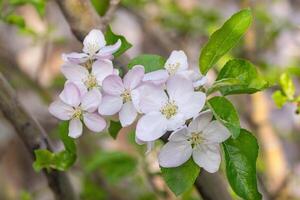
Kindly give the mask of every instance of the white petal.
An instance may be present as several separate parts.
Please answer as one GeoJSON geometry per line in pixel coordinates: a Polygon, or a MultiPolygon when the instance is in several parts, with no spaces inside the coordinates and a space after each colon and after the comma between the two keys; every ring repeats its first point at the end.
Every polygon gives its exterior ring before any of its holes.
{"type": "Polygon", "coordinates": [[[190,132],[202,132],[205,128],[211,121],[213,117],[213,115],[211,111],[209,110],[202,112],[197,116],[195,117],[194,118],[189,125],[188,128],[190,132]]]}
{"type": "Polygon", "coordinates": [[[87,77],[89,73],[87,69],[79,65],[67,63],[63,65],[62,64],[61,70],[64,76],[69,80],[77,82],[81,82],[85,80],[87,77]]]}
{"type": "Polygon", "coordinates": [[[160,114],[162,113],[158,112],[153,112],[145,115],[140,118],[137,124],[136,131],[136,137],[141,140],[146,142],[149,141],[153,141],[159,138],[163,135],[164,135],[167,129],[165,117],[160,114]]]}
{"type": "Polygon", "coordinates": [[[203,144],[205,145],[199,145],[195,147],[194,146],[192,157],[193,155],[193,159],[199,166],[204,168],[207,172],[213,173],[218,171],[220,165],[221,159],[219,148],[219,145],[207,145],[203,144]]]}
{"type": "Polygon", "coordinates": [[[76,85],[74,83],[70,82],[66,82],[63,90],[60,94],[59,96],[62,101],[67,104],[71,106],[76,107],[80,104],[80,92],[76,85]]]}
{"type": "Polygon", "coordinates": [[[205,129],[204,129],[202,134],[206,141],[206,142],[211,143],[220,143],[224,141],[230,137],[230,134],[227,128],[219,122],[216,119],[207,125],[205,129]]]}
{"type": "Polygon", "coordinates": [[[167,91],[171,100],[177,101],[176,102],[186,98],[187,95],[195,91],[194,90],[192,83],[192,81],[187,79],[182,76],[178,75],[176,75],[170,77],[167,82],[167,91]]]}
{"type": "Polygon", "coordinates": [[[175,131],[169,136],[168,140],[173,142],[186,141],[190,138],[191,134],[188,130],[186,126],[183,127],[175,131]]]}
{"type": "Polygon", "coordinates": [[[118,40],[115,44],[111,45],[108,45],[100,49],[100,50],[96,55],[96,57],[105,57],[109,56],[118,51],[118,50],[121,46],[121,41],[119,38],[118,40]]]}
{"type": "Polygon", "coordinates": [[[137,65],[127,72],[127,73],[124,77],[123,82],[124,80],[124,85],[126,89],[133,89],[137,87],[141,82],[143,78],[144,74],[144,67],[141,65],[137,65]]]}
{"type": "Polygon", "coordinates": [[[172,51],[172,52],[165,64],[165,68],[167,69],[172,65],[176,65],[178,63],[179,66],[178,67],[177,71],[179,71],[186,70],[188,67],[188,63],[186,54],[182,51],[181,50],[179,51],[172,51]]]}
{"type": "Polygon", "coordinates": [[[206,100],[206,96],[204,93],[200,92],[194,92],[191,94],[181,98],[180,102],[176,101],[177,103],[179,112],[183,114],[186,118],[187,119],[191,118],[197,115],[201,111],[204,106],[206,100]]]}
{"type": "Polygon", "coordinates": [[[158,159],[160,166],[165,167],[177,167],[188,161],[192,154],[192,148],[190,144],[186,141],[182,141],[178,142],[169,142],[164,145],[160,151],[158,157],[158,159]]]}
{"type": "Polygon", "coordinates": [[[167,127],[168,131],[172,131],[178,129],[178,128],[182,128],[185,124],[185,120],[184,115],[180,114],[182,113],[177,113],[176,115],[167,120],[167,127]]]}
{"type": "Polygon", "coordinates": [[[92,73],[96,78],[98,82],[99,85],[101,86],[104,79],[108,76],[114,74],[114,72],[113,65],[111,61],[106,59],[107,60],[98,60],[93,63],[92,68],[92,73]]]}
{"type": "Polygon", "coordinates": [[[123,104],[122,108],[119,113],[119,117],[122,127],[125,127],[131,125],[135,120],[137,116],[137,112],[132,102],[125,102],[127,103],[123,104]]]}
{"type": "Polygon", "coordinates": [[[197,78],[199,79],[193,80],[193,84],[194,88],[202,86],[206,84],[208,80],[206,76],[202,76],[202,77],[197,78]]]}
{"type": "Polygon", "coordinates": [[[148,113],[154,111],[158,111],[160,110],[162,106],[166,104],[168,100],[167,94],[165,92],[161,87],[155,86],[151,84],[144,84],[138,88],[134,94],[139,96],[138,97],[140,102],[139,103],[139,108],[142,113],[148,113]]]}
{"type": "Polygon", "coordinates": [[[168,72],[165,70],[158,70],[156,71],[150,72],[145,74],[143,80],[145,82],[153,83],[153,84],[157,85],[164,84],[167,80],[169,76],[168,72]]]}
{"type": "Polygon", "coordinates": [[[68,62],[75,63],[73,64],[78,64],[86,62],[88,59],[88,55],[85,53],[81,53],[71,52],[73,53],[66,54],[62,54],[62,57],[63,61],[68,62]]]}
{"type": "Polygon", "coordinates": [[[49,111],[52,115],[61,120],[68,120],[72,117],[74,110],[72,107],[66,104],[60,100],[55,100],[57,101],[52,102],[49,107],[49,111]]]}
{"type": "Polygon", "coordinates": [[[88,128],[89,129],[94,132],[99,132],[103,131],[106,126],[106,122],[99,114],[93,113],[85,113],[83,116],[83,120],[85,124],[88,128]]]}
{"type": "Polygon", "coordinates": [[[116,96],[106,95],[102,98],[101,104],[99,105],[98,112],[102,115],[113,115],[120,111],[122,107],[123,103],[122,98],[120,96],[116,96]]]}
{"type": "Polygon", "coordinates": [[[79,119],[75,118],[71,120],[69,124],[69,131],[68,135],[73,138],[77,138],[82,135],[82,129],[83,131],[82,123],[79,119]]]}
{"type": "Polygon", "coordinates": [[[81,106],[83,110],[90,112],[94,112],[98,109],[99,105],[101,102],[102,96],[99,90],[99,89],[96,88],[89,91],[82,97],[81,106]]]}
{"type": "Polygon", "coordinates": [[[84,39],[83,43],[84,47],[83,48],[83,52],[87,53],[91,55],[95,54],[98,51],[107,44],[106,43],[103,33],[100,30],[92,29],[84,39]]]}
{"type": "Polygon", "coordinates": [[[131,99],[134,107],[137,111],[137,112],[141,113],[140,106],[140,97],[139,93],[137,89],[133,89],[135,90],[131,90],[131,99]]]}
{"type": "Polygon", "coordinates": [[[119,76],[115,75],[111,75],[104,79],[102,86],[104,91],[109,94],[112,95],[120,95],[125,89],[122,80],[119,76]]]}

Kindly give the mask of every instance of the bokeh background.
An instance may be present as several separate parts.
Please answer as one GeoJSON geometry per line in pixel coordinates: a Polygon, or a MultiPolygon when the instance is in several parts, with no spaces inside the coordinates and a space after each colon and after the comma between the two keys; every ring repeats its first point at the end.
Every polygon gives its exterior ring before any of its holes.
{"type": "MultiPolygon", "coordinates": [[[[218,62],[215,69],[208,73],[209,85],[214,81],[216,72],[230,57],[246,58],[256,64],[260,72],[270,83],[270,87],[266,91],[251,95],[230,96],[239,113],[242,125],[253,132],[259,140],[260,152],[257,164],[259,188],[265,199],[294,200],[300,199],[300,116],[295,112],[298,104],[292,103],[285,104],[281,109],[277,108],[271,96],[275,90],[280,89],[277,83],[281,74],[285,72],[291,74],[299,95],[300,59],[300,0],[122,0],[112,18],[110,24],[114,32],[125,36],[133,46],[126,54],[130,59],[142,53],[162,55],[167,58],[172,50],[182,49],[187,53],[190,66],[197,68],[200,49],[207,40],[211,33],[221,26],[223,22],[235,12],[246,7],[251,7],[254,17],[253,24],[238,46],[218,62]]],[[[0,0],[0,70],[16,90],[18,98],[22,104],[42,125],[46,129],[58,150],[63,148],[57,137],[57,120],[48,113],[47,108],[49,104],[63,87],[64,79],[60,71],[62,52],[81,51],[82,45],[74,36],[59,7],[54,0],[0,0]]],[[[128,129],[123,129],[115,141],[107,133],[95,134],[85,132],[84,136],[77,140],[78,148],[78,160],[68,173],[77,194],[84,200],[99,200],[103,199],[124,200],[181,199],[185,200],[202,199],[193,188],[178,198],[169,191],[159,174],[159,168],[156,158],[157,151],[162,144],[158,142],[154,151],[148,155],[144,155],[145,147],[134,144],[134,133],[128,129]]],[[[32,169],[32,160],[11,124],[0,114],[0,200],[50,200],[54,199],[44,176],[32,169]]],[[[91,0],[99,16],[104,14],[109,4],[109,0],[91,0]]],[[[230,190],[227,186],[234,199],[239,199],[230,190]]],[[[116,65],[125,65],[120,61],[116,65]]],[[[226,179],[221,169],[220,173],[226,179]]]]}

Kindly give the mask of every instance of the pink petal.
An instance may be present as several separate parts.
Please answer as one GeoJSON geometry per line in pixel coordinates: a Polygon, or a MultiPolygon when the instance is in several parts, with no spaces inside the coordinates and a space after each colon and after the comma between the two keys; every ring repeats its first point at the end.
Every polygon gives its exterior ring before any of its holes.
{"type": "Polygon", "coordinates": [[[61,120],[68,120],[72,117],[74,110],[72,107],[66,104],[60,100],[57,100],[52,103],[51,103],[49,107],[49,111],[52,115],[61,120]]]}
{"type": "Polygon", "coordinates": [[[99,104],[98,112],[102,115],[113,115],[120,111],[122,107],[123,103],[122,97],[118,96],[105,95],[102,99],[102,101],[100,105],[99,104]]]}
{"type": "Polygon", "coordinates": [[[110,60],[104,59],[106,60],[98,60],[93,63],[92,68],[92,74],[96,77],[99,84],[100,85],[102,85],[103,80],[108,76],[114,74],[114,71],[112,62],[110,60]]]}
{"type": "Polygon", "coordinates": [[[163,84],[166,83],[167,80],[169,76],[168,72],[165,70],[158,70],[156,71],[150,72],[145,74],[143,80],[144,82],[151,83],[157,85],[163,84]]]}
{"type": "Polygon", "coordinates": [[[193,119],[188,126],[188,130],[191,132],[202,132],[208,125],[211,121],[213,117],[213,115],[211,111],[209,110],[202,112],[193,119]]]}
{"type": "Polygon", "coordinates": [[[82,135],[82,129],[83,131],[82,122],[81,123],[80,119],[75,118],[71,120],[69,124],[69,131],[68,135],[73,138],[77,138],[82,135]]]}
{"type": "Polygon", "coordinates": [[[185,124],[186,119],[184,118],[185,116],[180,113],[177,113],[176,115],[167,120],[167,129],[168,131],[172,131],[178,129],[178,128],[182,128],[185,124]]]}
{"type": "Polygon", "coordinates": [[[103,34],[100,30],[94,29],[92,29],[84,39],[83,43],[84,47],[83,48],[83,52],[91,54],[94,54],[106,45],[106,42],[103,34]]]}
{"type": "Polygon", "coordinates": [[[127,103],[123,104],[122,108],[119,113],[119,117],[122,127],[125,127],[131,125],[135,120],[137,116],[137,112],[132,102],[125,102],[127,103]]]}
{"type": "Polygon", "coordinates": [[[178,75],[176,75],[171,77],[170,77],[168,81],[167,82],[167,91],[169,95],[170,99],[171,99],[177,102],[177,100],[182,100],[180,99],[187,98],[185,97],[193,92],[194,92],[194,87],[193,89],[192,81],[187,79],[182,76],[178,75]]]}
{"type": "Polygon", "coordinates": [[[205,104],[206,99],[206,95],[202,92],[194,92],[189,95],[183,96],[180,100],[177,100],[178,110],[178,111],[184,115],[186,119],[188,119],[197,116],[198,114],[203,108],[205,104]]]}
{"type": "Polygon", "coordinates": [[[143,78],[144,74],[144,67],[141,65],[137,65],[127,72],[127,73],[124,77],[124,87],[128,89],[133,89],[137,87],[141,82],[143,78]]]}
{"type": "Polygon", "coordinates": [[[112,95],[120,95],[125,89],[122,80],[119,76],[115,75],[111,75],[104,79],[102,86],[104,91],[109,94],[112,95]]]}
{"type": "Polygon", "coordinates": [[[70,62],[76,64],[78,64],[86,62],[88,59],[88,55],[85,53],[79,53],[73,52],[68,54],[64,54],[63,53],[62,58],[65,62],[70,62]]]}
{"type": "Polygon", "coordinates": [[[83,117],[83,120],[85,124],[91,131],[95,132],[99,132],[103,131],[106,126],[106,122],[99,114],[93,113],[85,113],[83,117]]]}
{"type": "Polygon", "coordinates": [[[118,51],[118,50],[121,46],[121,40],[119,39],[116,43],[112,45],[108,45],[100,49],[100,50],[96,55],[96,57],[101,57],[111,55],[117,51],[118,51]]]}
{"type": "Polygon", "coordinates": [[[188,63],[186,54],[181,50],[179,51],[172,51],[171,55],[170,55],[165,64],[165,68],[167,69],[169,65],[175,64],[175,66],[178,62],[179,66],[177,71],[180,71],[188,69],[188,63]]]}
{"type": "Polygon", "coordinates": [[[82,98],[81,105],[82,109],[89,112],[95,112],[98,108],[102,98],[102,96],[99,90],[100,89],[95,88],[86,93],[82,98]]]}
{"type": "Polygon", "coordinates": [[[59,96],[62,101],[67,104],[71,106],[76,107],[80,104],[80,92],[76,85],[74,83],[70,82],[66,82],[63,90],[60,94],[59,96]]]}
{"type": "Polygon", "coordinates": [[[178,129],[171,134],[168,139],[170,141],[175,142],[186,141],[191,137],[191,133],[188,130],[186,126],[181,127],[183,128],[178,129]]]}
{"type": "Polygon", "coordinates": [[[165,117],[159,112],[152,112],[141,117],[138,122],[137,124],[136,131],[136,137],[140,140],[147,142],[149,141],[153,141],[159,138],[165,134],[167,130],[167,125],[165,117]]]}
{"type": "Polygon", "coordinates": [[[230,134],[227,128],[222,124],[219,121],[215,120],[211,122],[210,122],[203,131],[203,136],[205,139],[207,144],[208,143],[219,143],[223,142],[229,138],[230,136],[230,134]]]}
{"type": "Polygon", "coordinates": [[[87,77],[89,73],[87,69],[79,65],[69,63],[65,63],[67,64],[62,65],[61,70],[64,76],[69,80],[77,82],[82,82],[87,77]]]}

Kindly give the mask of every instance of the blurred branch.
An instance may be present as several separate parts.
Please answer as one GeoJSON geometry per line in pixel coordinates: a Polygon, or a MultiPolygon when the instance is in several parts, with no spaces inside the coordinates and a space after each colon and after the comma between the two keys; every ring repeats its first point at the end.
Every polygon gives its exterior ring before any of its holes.
{"type": "MultiPolygon", "coordinates": [[[[5,117],[14,127],[19,137],[20,137],[29,152],[34,160],[34,150],[40,148],[46,148],[52,151],[54,150],[49,140],[45,131],[35,119],[23,108],[18,100],[14,90],[9,84],[3,75],[0,72],[0,109],[5,117]]],[[[76,199],[74,193],[73,189],[69,180],[66,174],[58,171],[53,170],[48,172],[44,171],[48,182],[49,187],[51,188],[57,200],[72,200],[76,199]]]]}
{"type": "Polygon", "coordinates": [[[120,0],[110,0],[109,8],[108,9],[105,14],[102,18],[103,22],[103,25],[106,27],[111,20],[120,2],[120,0]]]}

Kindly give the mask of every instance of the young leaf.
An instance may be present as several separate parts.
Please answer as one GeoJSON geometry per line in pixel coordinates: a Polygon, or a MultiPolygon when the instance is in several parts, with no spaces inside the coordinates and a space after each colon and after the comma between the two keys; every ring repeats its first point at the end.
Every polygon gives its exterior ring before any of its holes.
{"type": "Polygon", "coordinates": [[[128,66],[129,69],[136,65],[143,65],[145,69],[145,72],[151,72],[156,70],[163,69],[164,68],[165,60],[163,57],[157,55],[145,54],[132,59],[129,63],[128,66]]]}
{"type": "Polygon", "coordinates": [[[232,48],[234,47],[246,31],[250,25],[252,21],[252,15],[250,9],[244,9],[233,15],[230,19],[226,21],[222,27],[212,34],[207,44],[203,48],[201,52],[199,60],[200,70],[202,74],[206,74],[209,69],[225,54],[232,48]]]}
{"type": "Polygon", "coordinates": [[[9,14],[11,15],[7,15],[4,19],[5,22],[10,24],[15,25],[20,28],[24,28],[26,26],[24,18],[22,16],[13,14],[9,14]]]}
{"type": "Polygon", "coordinates": [[[105,34],[105,39],[108,45],[110,45],[115,44],[118,40],[119,38],[121,41],[121,46],[118,51],[113,54],[116,57],[120,56],[122,54],[127,50],[132,47],[132,44],[129,43],[124,36],[120,35],[117,35],[113,33],[110,26],[108,26],[106,31],[105,34]]]}
{"type": "Polygon", "coordinates": [[[278,108],[282,108],[282,107],[287,101],[288,100],[286,96],[280,91],[277,91],[273,93],[272,97],[275,103],[278,108]]]}
{"type": "Polygon", "coordinates": [[[217,81],[219,81],[233,78],[238,80],[238,82],[223,86],[219,88],[222,94],[225,95],[238,94],[247,93],[251,94],[264,89],[268,86],[267,80],[266,82],[262,77],[258,75],[257,71],[254,65],[253,65],[249,62],[245,60],[239,59],[234,59],[229,61],[225,64],[225,65],[221,70],[216,80],[217,81]]]}
{"type": "Polygon", "coordinates": [[[195,162],[191,159],[179,167],[171,168],[165,168],[161,167],[161,169],[162,175],[169,188],[173,191],[176,196],[177,196],[189,190],[193,185],[200,172],[200,168],[197,164],[193,163],[195,162]]]}
{"type": "Polygon", "coordinates": [[[234,78],[223,78],[225,79],[217,80],[216,80],[212,86],[208,89],[206,93],[208,94],[206,95],[208,95],[214,92],[222,89],[222,88],[234,85],[240,84],[240,81],[238,79],[234,78]]]}
{"type": "Polygon", "coordinates": [[[118,134],[122,127],[120,123],[121,122],[110,121],[110,126],[108,130],[110,135],[115,139],[116,139],[118,134]]]}
{"type": "Polygon", "coordinates": [[[226,141],[222,144],[224,150],[226,165],[226,171],[227,177],[232,188],[235,192],[237,194],[241,197],[246,200],[256,200],[263,199],[257,188],[256,171],[256,161],[258,154],[258,145],[255,137],[251,133],[244,129],[241,129],[240,136],[236,139],[231,138],[226,141]]]}
{"type": "Polygon", "coordinates": [[[233,138],[237,138],[239,136],[240,132],[240,124],[238,114],[234,107],[232,103],[224,97],[217,96],[208,100],[208,105],[212,111],[216,119],[222,123],[231,133],[233,138]]]}
{"type": "Polygon", "coordinates": [[[295,91],[295,87],[291,78],[287,73],[285,73],[280,76],[280,84],[284,93],[289,100],[292,100],[294,97],[295,91]]]}

